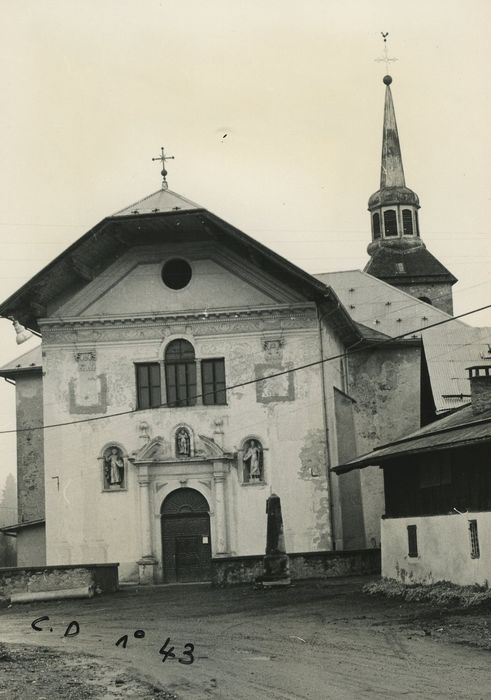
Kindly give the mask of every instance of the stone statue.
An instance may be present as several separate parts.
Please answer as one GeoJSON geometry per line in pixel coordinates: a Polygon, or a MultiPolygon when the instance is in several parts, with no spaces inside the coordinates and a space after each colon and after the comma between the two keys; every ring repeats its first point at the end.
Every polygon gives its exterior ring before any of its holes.
{"type": "Polygon", "coordinates": [[[191,456],[191,445],[189,431],[185,428],[180,428],[176,434],[176,453],[178,457],[187,457],[191,456]]]}
{"type": "Polygon", "coordinates": [[[260,444],[255,440],[250,440],[243,457],[244,464],[246,464],[248,471],[249,481],[260,481],[262,478],[262,457],[260,444]]]}
{"type": "Polygon", "coordinates": [[[109,486],[121,486],[124,479],[124,459],[120,449],[113,445],[109,450],[105,457],[105,473],[106,481],[109,486]]]}

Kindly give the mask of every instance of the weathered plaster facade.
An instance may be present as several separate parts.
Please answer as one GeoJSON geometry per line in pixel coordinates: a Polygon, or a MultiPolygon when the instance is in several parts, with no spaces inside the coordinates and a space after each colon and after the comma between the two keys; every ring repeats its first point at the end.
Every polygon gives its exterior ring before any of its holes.
{"type": "MultiPolygon", "coordinates": [[[[177,489],[190,488],[200,492],[210,506],[211,556],[260,555],[265,547],[265,503],[272,490],[281,496],[287,546],[292,553],[331,549],[327,452],[321,366],[314,366],[297,373],[283,373],[321,355],[317,310],[314,304],[299,300],[297,294],[243,264],[240,277],[226,267],[186,250],[193,269],[193,290],[181,293],[166,289],[160,279],[161,263],[147,262],[148,250],[131,249],[88,287],[56,309],[56,317],[40,320],[43,335],[44,403],[45,422],[67,424],[45,432],[47,564],[119,561],[121,580],[138,580],[141,558],[153,557],[154,580],[164,580],[160,509],[166,497],[177,489]],[[157,362],[163,367],[165,347],[176,338],[187,340],[194,348],[197,363],[208,358],[224,357],[227,387],[227,405],[187,406],[136,410],[135,362],[157,362]],[[245,440],[253,437],[262,443],[264,458],[264,481],[244,484],[241,450],[245,440]],[[117,445],[124,456],[126,473],[123,489],[104,490],[102,456],[108,445],[117,445]],[[184,425],[190,430],[194,451],[188,459],[175,455],[174,438],[177,428],[184,425]]],[[[161,248],[152,250],[152,259],[176,254],[161,248]]]]}
{"type": "MultiPolygon", "coordinates": [[[[420,393],[421,349],[419,345],[391,345],[386,347],[378,347],[375,351],[365,350],[350,355],[348,359],[348,393],[354,399],[353,410],[356,437],[357,455],[371,452],[375,447],[417,430],[420,426],[420,393]]],[[[368,467],[360,472],[361,489],[363,496],[363,518],[366,542],[366,546],[380,546],[380,517],[384,512],[384,491],[383,472],[377,467],[368,467]]],[[[351,476],[341,474],[337,478],[341,481],[351,476]]]]}
{"type": "Polygon", "coordinates": [[[405,283],[393,284],[400,288],[405,292],[428,303],[428,299],[432,305],[448,314],[453,315],[453,300],[452,285],[448,282],[434,282],[426,281],[422,283],[415,282],[411,283],[405,283]]]}
{"type": "Polygon", "coordinates": [[[18,430],[17,435],[17,461],[18,515],[20,523],[40,520],[44,518],[44,438],[43,431],[35,428],[43,424],[43,389],[41,371],[16,375],[16,417],[18,430]]]}
{"type": "Polygon", "coordinates": [[[42,418],[49,427],[38,449],[44,454],[47,564],[120,562],[121,580],[168,581],[173,554],[165,540],[173,537],[186,556],[186,538],[199,538],[208,558],[261,556],[265,549],[265,501],[273,491],[281,497],[287,552],[303,554],[378,546],[380,540],[378,520],[383,510],[383,484],[378,472],[338,478],[329,469],[343,460],[419,426],[420,347],[409,344],[380,348],[367,328],[353,322],[331,289],[202,209],[181,212],[182,197],[159,192],[158,200],[171,199],[168,212],[131,210],[101,222],[37,278],[4,303],[2,313],[13,314],[42,333],[42,418]],[[175,340],[191,349],[197,396],[187,405],[169,405],[167,350],[175,340]],[[226,401],[203,401],[201,374],[213,359],[225,368],[226,401]],[[190,531],[177,511],[166,511],[176,495],[185,493],[202,505],[190,531]],[[142,366],[159,378],[153,385],[152,408],[141,407],[137,378],[142,366]],[[175,289],[161,276],[166,265],[177,259],[190,272],[186,283],[175,289]],[[252,478],[246,455],[251,446],[260,453],[260,476],[252,478]],[[184,452],[178,452],[178,434],[184,430],[184,452]]]}

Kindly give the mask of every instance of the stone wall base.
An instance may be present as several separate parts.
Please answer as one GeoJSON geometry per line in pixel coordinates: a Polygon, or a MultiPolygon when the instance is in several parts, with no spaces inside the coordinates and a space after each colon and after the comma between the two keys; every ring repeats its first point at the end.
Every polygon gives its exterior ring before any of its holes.
{"type": "MultiPolygon", "coordinates": [[[[306,579],[325,578],[357,575],[380,574],[381,566],[380,549],[368,549],[349,551],[325,551],[301,553],[289,553],[290,573],[291,579],[306,579]]],[[[253,582],[264,573],[262,555],[254,555],[238,557],[222,557],[212,559],[212,585],[223,586],[253,582]]]]}
{"type": "Polygon", "coordinates": [[[0,568],[0,596],[9,599],[12,593],[32,593],[91,587],[96,593],[104,593],[115,592],[119,588],[118,573],[118,563],[110,563],[106,564],[57,565],[30,567],[0,568]]]}

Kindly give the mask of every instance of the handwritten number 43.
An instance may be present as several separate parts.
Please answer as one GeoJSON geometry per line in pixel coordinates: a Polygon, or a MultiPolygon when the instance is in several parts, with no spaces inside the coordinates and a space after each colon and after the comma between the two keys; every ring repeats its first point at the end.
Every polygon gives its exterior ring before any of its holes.
{"type": "MultiPolygon", "coordinates": [[[[192,664],[194,660],[193,652],[194,650],[194,646],[191,642],[184,645],[184,649],[182,657],[178,658],[178,662],[187,665],[192,664]]],[[[162,656],[162,662],[164,662],[169,658],[173,659],[177,656],[174,653],[175,646],[168,647],[170,640],[169,636],[159,651],[162,656]]]]}

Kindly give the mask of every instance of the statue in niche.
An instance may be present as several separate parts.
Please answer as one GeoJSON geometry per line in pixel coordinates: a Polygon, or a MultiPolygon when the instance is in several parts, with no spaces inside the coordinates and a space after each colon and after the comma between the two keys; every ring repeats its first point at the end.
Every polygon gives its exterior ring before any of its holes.
{"type": "Polygon", "coordinates": [[[111,446],[106,451],[104,455],[104,466],[105,488],[119,487],[123,489],[125,472],[125,462],[122,451],[118,446],[111,446]]]}
{"type": "Polygon", "coordinates": [[[243,461],[246,468],[244,471],[244,482],[259,482],[263,480],[263,454],[262,447],[259,441],[254,439],[251,439],[245,444],[244,449],[243,461]]]}
{"type": "Polygon", "coordinates": [[[176,433],[175,439],[176,447],[176,453],[177,457],[191,457],[191,443],[189,431],[185,428],[179,428],[176,433]]]}

